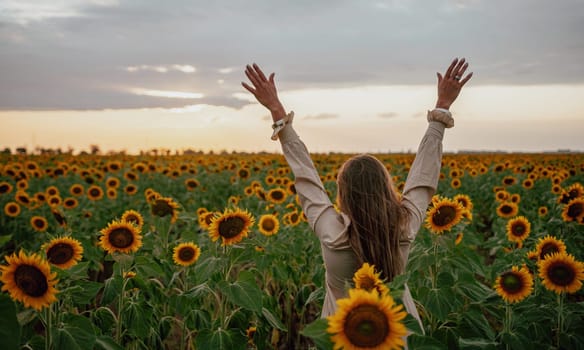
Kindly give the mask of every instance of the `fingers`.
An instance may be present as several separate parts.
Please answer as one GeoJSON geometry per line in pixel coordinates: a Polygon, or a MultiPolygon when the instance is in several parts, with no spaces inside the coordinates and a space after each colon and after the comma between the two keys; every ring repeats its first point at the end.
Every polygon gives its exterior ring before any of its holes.
{"type": "Polygon", "coordinates": [[[254,89],[250,86],[244,82],[241,83],[244,88],[254,95],[256,95],[256,93],[255,89],[254,89]]]}
{"type": "Polygon", "coordinates": [[[256,72],[253,70],[251,66],[247,65],[246,68],[245,73],[248,78],[254,86],[254,87],[258,88],[256,87],[260,86],[260,79],[256,72]]]}
{"type": "Polygon", "coordinates": [[[438,72],[437,72],[438,84],[440,84],[443,79],[442,75],[438,72]]]}
{"type": "Polygon", "coordinates": [[[451,63],[449,67],[447,69],[444,76],[448,78],[450,78],[452,74],[452,72],[458,62],[458,58],[455,58],[451,63]]]}
{"type": "Polygon", "coordinates": [[[461,86],[462,86],[468,82],[471,78],[473,74],[473,72],[470,72],[464,79],[460,81],[461,86]]]}
{"type": "Polygon", "coordinates": [[[257,75],[261,81],[265,82],[267,81],[266,77],[263,72],[259,67],[258,65],[254,63],[253,66],[254,69],[257,75]]]}

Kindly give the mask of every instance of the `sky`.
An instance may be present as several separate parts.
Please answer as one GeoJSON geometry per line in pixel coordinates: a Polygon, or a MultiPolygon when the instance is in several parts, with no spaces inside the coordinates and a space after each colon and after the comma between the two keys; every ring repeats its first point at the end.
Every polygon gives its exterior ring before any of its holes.
{"type": "Polygon", "coordinates": [[[55,148],[85,150],[96,143],[103,151],[124,150],[130,153],[157,148],[176,150],[280,152],[280,144],[270,140],[271,122],[268,112],[243,87],[245,65],[256,62],[268,73],[275,72],[279,96],[287,111],[295,111],[294,127],[312,152],[394,152],[415,151],[426,127],[426,113],[436,102],[436,72],[444,72],[454,57],[466,57],[473,75],[451,108],[456,126],[445,133],[444,151],[488,151],[533,152],[563,150],[584,151],[584,2],[580,0],[356,0],[352,1],[312,0],[155,1],[145,0],[0,0],[0,148],[55,148]]]}

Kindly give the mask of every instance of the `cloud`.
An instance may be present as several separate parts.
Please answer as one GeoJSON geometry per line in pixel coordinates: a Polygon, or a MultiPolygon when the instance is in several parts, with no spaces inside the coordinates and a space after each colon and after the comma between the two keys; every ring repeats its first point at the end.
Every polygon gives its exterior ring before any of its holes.
{"type": "Polygon", "coordinates": [[[339,115],[335,114],[327,113],[320,113],[322,114],[313,115],[309,115],[304,117],[303,120],[318,120],[335,119],[339,118],[339,115]]]}
{"type": "Polygon", "coordinates": [[[173,98],[184,99],[201,99],[204,95],[200,93],[187,92],[179,91],[152,90],[136,88],[130,90],[130,92],[136,95],[150,96],[157,97],[173,98]]]}
{"type": "Polygon", "coordinates": [[[136,86],[149,90],[174,91],[197,91],[204,95],[200,103],[226,103],[227,107],[247,104],[232,95],[240,91],[245,64],[257,62],[268,72],[276,72],[276,81],[280,90],[355,87],[369,85],[413,85],[435,83],[435,72],[444,70],[453,56],[461,55],[470,59],[474,85],[584,84],[584,47],[580,44],[584,10],[580,0],[551,1],[547,0],[487,1],[470,0],[404,1],[392,0],[369,2],[323,0],[319,1],[277,2],[265,0],[254,1],[252,5],[244,1],[196,1],[178,0],[172,3],[101,0],[75,0],[48,2],[39,0],[5,0],[0,3],[0,109],[106,108],[147,107],[157,104],[181,108],[180,101],[153,96],[136,96],[122,91],[121,87],[136,86]],[[281,23],[296,23],[283,28],[281,23]],[[272,16],[276,9],[281,16],[272,16]]]}
{"type": "Polygon", "coordinates": [[[377,115],[381,118],[387,119],[394,118],[400,115],[396,112],[388,112],[386,113],[381,113],[377,115]]]}

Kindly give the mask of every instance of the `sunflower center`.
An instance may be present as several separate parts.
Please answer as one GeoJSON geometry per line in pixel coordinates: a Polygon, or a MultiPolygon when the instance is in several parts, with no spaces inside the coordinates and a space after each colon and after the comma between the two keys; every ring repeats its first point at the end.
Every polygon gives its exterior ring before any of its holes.
{"type": "Polygon", "coordinates": [[[38,218],[34,220],[34,226],[38,228],[43,228],[45,226],[45,222],[41,219],[38,218]]]}
{"type": "Polygon", "coordinates": [[[445,226],[447,225],[455,219],[456,215],[456,210],[454,207],[450,206],[444,206],[440,208],[433,214],[432,219],[435,225],[438,226],[445,226]]]}
{"type": "Polygon", "coordinates": [[[390,330],[388,321],[386,315],[376,307],[372,305],[361,305],[349,312],[344,323],[344,331],[351,344],[357,347],[375,347],[383,343],[389,334],[390,330]]]}
{"type": "Polygon", "coordinates": [[[523,287],[523,283],[521,277],[516,274],[512,272],[506,272],[508,273],[504,273],[501,277],[501,286],[507,293],[512,294],[519,292],[522,288],[523,287]]]}
{"type": "Polygon", "coordinates": [[[570,205],[568,209],[567,214],[570,218],[574,218],[574,219],[581,215],[584,211],[584,204],[582,203],[574,203],[570,205]]]}
{"type": "Polygon", "coordinates": [[[522,223],[516,223],[512,226],[511,230],[512,234],[516,236],[522,236],[526,231],[526,226],[522,223]]]}
{"type": "Polygon", "coordinates": [[[221,236],[225,238],[231,238],[235,237],[241,233],[244,227],[245,222],[241,218],[237,217],[229,217],[219,223],[218,231],[221,236]]]}
{"type": "Polygon", "coordinates": [[[274,191],[273,193],[272,191],[271,197],[276,200],[280,200],[283,199],[284,195],[283,192],[279,191],[274,191]]]}
{"type": "Polygon", "coordinates": [[[364,277],[366,278],[362,278],[359,282],[360,282],[360,288],[365,290],[370,291],[374,289],[375,287],[375,281],[372,279],[368,277],[364,277]]]}
{"type": "Polygon", "coordinates": [[[173,209],[166,201],[158,198],[152,206],[152,213],[157,216],[162,217],[173,214],[173,209]]]}
{"type": "Polygon", "coordinates": [[[179,250],[178,256],[181,261],[191,261],[195,255],[195,252],[193,248],[191,247],[185,247],[179,250]]]}
{"type": "Polygon", "coordinates": [[[0,193],[7,193],[9,190],[9,186],[6,184],[1,184],[0,187],[0,193]]]}
{"type": "Polygon", "coordinates": [[[262,228],[267,231],[271,231],[275,228],[275,224],[273,220],[269,219],[268,220],[264,220],[262,223],[262,228]]]}
{"type": "Polygon", "coordinates": [[[139,219],[136,215],[132,214],[131,214],[127,216],[125,220],[128,222],[134,223],[135,224],[139,224],[140,220],[139,219]]]}
{"type": "Polygon", "coordinates": [[[504,214],[509,214],[513,211],[512,210],[511,206],[507,205],[503,205],[501,208],[501,212],[504,214]]]}
{"type": "Polygon", "coordinates": [[[567,265],[562,263],[557,263],[549,267],[548,274],[547,274],[550,280],[556,285],[563,286],[567,286],[573,282],[575,277],[575,273],[574,269],[567,265]]]}
{"type": "Polygon", "coordinates": [[[69,244],[59,243],[52,246],[47,252],[47,258],[49,262],[57,265],[64,264],[71,260],[74,255],[74,251],[73,247],[69,244]]]}
{"type": "Polygon", "coordinates": [[[14,276],[14,280],[19,289],[23,291],[26,294],[32,297],[40,297],[44,295],[47,291],[49,287],[47,281],[46,276],[39,269],[34,266],[28,265],[19,265],[15,271],[14,276]]]}
{"type": "Polygon", "coordinates": [[[13,214],[18,212],[18,207],[15,205],[9,205],[8,208],[7,207],[9,213],[13,214]]]}
{"type": "Polygon", "coordinates": [[[100,195],[100,191],[97,189],[94,188],[90,190],[90,195],[93,197],[98,197],[100,195]]]}
{"type": "Polygon", "coordinates": [[[540,259],[542,259],[547,255],[555,253],[560,251],[560,250],[556,244],[552,243],[547,243],[543,245],[541,249],[540,259]]]}
{"type": "Polygon", "coordinates": [[[110,244],[116,248],[126,248],[132,245],[134,241],[134,237],[133,233],[129,230],[125,228],[115,228],[109,235],[108,239],[110,244]]]}

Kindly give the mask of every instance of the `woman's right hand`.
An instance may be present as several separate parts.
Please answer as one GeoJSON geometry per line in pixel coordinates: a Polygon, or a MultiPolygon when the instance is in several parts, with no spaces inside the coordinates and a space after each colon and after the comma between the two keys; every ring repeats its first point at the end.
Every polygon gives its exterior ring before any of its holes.
{"type": "Polygon", "coordinates": [[[254,63],[253,66],[247,65],[245,72],[253,87],[242,81],[242,86],[247,90],[254,95],[258,102],[267,108],[272,114],[274,122],[285,116],[285,111],[278,97],[277,90],[274,79],[275,73],[271,73],[268,79],[258,65],[254,63]]]}
{"type": "Polygon", "coordinates": [[[463,57],[460,61],[456,58],[455,58],[443,76],[437,72],[438,82],[437,86],[438,90],[438,97],[437,99],[436,108],[440,108],[449,109],[451,105],[457,98],[463,86],[469,81],[473,74],[472,72],[468,74],[463,78],[464,73],[468,67],[468,64],[463,57]]]}

